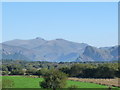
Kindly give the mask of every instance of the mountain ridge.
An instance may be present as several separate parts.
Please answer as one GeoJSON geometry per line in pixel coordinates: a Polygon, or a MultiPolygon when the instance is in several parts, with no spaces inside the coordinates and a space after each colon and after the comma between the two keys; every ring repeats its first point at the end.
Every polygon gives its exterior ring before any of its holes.
{"type": "Polygon", "coordinates": [[[74,61],[78,62],[83,61],[113,61],[117,59],[118,61],[118,56],[120,56],[118,52],[118,48],[119,46],[106,47],[102,47],[98,48],[87,44],[85,43],[78,43],[62,39],[46,40],[42,38],[38,37],[34,38],[36,39],[24,40],[17,39],[8,41],[7,41],[0,44],[1,45],[2,45],[1,53],[0,54],[3,56],[2,59],[24,59],[36,61],[44,61],[61,62],[69,62],[74,61]]]}

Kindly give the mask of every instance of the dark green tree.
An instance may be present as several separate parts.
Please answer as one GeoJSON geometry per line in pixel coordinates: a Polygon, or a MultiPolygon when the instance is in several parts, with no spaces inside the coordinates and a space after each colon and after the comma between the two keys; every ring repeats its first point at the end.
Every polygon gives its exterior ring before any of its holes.
{"type": "Polygon", "coordinates": [[[69,76],[70,72],[70,68],[66,67],[61,67],[63,68],[58,69],[64,73],[68,74],[69,76]]]}
{"type": "Polygon", "coordinates": [[[115,77],[115,73],[114,69],[110,68],[106,66],[98,66],[100,67],[96,68],[96,72],[95,77],[100,78],[114,78],[115,77]]]}
{"type": "Polygon", "coordinates": [[[83,72],[82,77],[87,78],[94,78],[97,71],[96,68],[87,68],[83,70],[83,72]]]}
{"type": "Polygon", "coordinates": [[[58,70],[53,69],[51,70],[44,75],[44,81],[40,83],[40,86],[43,88],[53,88],[55,90],[57,88],[64,88],[66,85],[67,75],[62,72],[61,72],[58,70]]]}
{"type": "Polygon", "coordinates": [[[81,77],[83,69],[85,68],[83,65],[79,64],[75,64],[71,67],[70,72],[70,76],[75,77],[81,77]]]}
{"type": "Polygon", "coordinates": [[[13,72],[12,70],[10,74],[13,75],[24,75],[24,71],[22,70],[13,70],[13,72]]]}
{"type": "Polygon", "coordinates": [[[41,69],[36,71],[36,76],[37,74],[40,78],[40,76],[44,76],[48,71],[48,69],[47,68],[43,68],[41,69]]]}

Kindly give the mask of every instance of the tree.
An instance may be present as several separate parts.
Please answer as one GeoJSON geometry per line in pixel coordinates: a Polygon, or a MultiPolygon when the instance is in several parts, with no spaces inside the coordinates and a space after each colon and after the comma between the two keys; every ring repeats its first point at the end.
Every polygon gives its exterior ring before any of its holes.
{"type": "Polygon", "coordinates": [[[96,72],[97,71],[95,75],[95,77],[100,78],[114,78],[115,77],[115,73],[114,69],[110,68],[106,66],[98,66],[100,67],[96,68],[96,72]]]}
{"type": "Polygon", "coordinates": [[[26,74],[29,75],[36,75],[37,70],[35,68],[31,68],[28,70],[26,70],[26,74]]]}
{"type": "Polygon", "coordinates": [[[62,72],[61,72],[58,70],[53,69],[51,70],[44,75],[44,81],[40,83],[40,86],[43,88],[53,88],[55,90],[57,88],[64,88],[66,85],[67,75],[62,72]]]}
{"type": "Polygon", "coordinates": [[[83,70],[83,72],[82,77],[87,78],[94,78],[95,76],[96,71],[97,72],[96,68],[87,68],[83,70]]]}
{"type": "Polygon", "coordinates": [[[116,78],[117,77],[119,77],[120,79],[120,66],[119,66],[117,71],[115,71],[116,78]]]}
{"type": "Polygon", "coordinates": [[[47,68],[43,68],[41,69],[36,71],[36,76],[37,74],[40,78],[40,76],[44,76],[46,72],[47,74],[48,70],[47,68]]]}
{"type": "Polygon", "coordinates": [[[12,70],[10,74],[13,75],[24,75],[24,71],[22,70],[13,70],[13,72],[12,70]]]}
{"type": "Polygon", "coordinates": [[[59,69],[60,71],[69,75],[70,71],[70,68],[66,67],[63,67],[59,69]]]}
{"type": "Polygon", "coordinates": [[[82,72],[85,67],[81,64],[75,64],[71,67],[70,72],[70,76],[75,77],[80,77],[82,74],[82,72]]]}
{"type": "Polygon", "coordinates": [[[4,65],[2,65],[2,71],[8,71],[8,68],[4,65]]]}

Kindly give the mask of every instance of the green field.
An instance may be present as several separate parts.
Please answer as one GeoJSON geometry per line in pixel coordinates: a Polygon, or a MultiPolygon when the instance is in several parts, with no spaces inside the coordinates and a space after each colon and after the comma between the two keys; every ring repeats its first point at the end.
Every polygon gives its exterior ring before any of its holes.
{"type": "MultiPolygon", "coordinates": [[[[42,88],[39,86],[39,82],[40,82],[44,79],[42,78],[34,78],[22,76],[3,76],[2,79],[12,80],[14,83],[13,89],[14,88],[42,88]]],[[[68,80],[67,83],[67,84],[66,88],[72,86],[70,85],[75,85],[79,87],[77,88],[108,88],[108,86],[101,85],[92,83],[88,83],[76,81],[72,81],[68,80]]]]}

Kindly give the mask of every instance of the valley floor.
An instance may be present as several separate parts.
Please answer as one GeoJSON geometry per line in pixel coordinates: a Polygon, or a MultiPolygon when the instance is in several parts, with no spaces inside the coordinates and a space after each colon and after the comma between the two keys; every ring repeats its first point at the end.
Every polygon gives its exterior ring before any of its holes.
{"type": "MultiPolygon", "coordinates": [[[[39,86],[39,82],[43,81],[43,78],[32,77],[24,76],[2,76],[2,80],[4,81],[5,80],[12,80],[14,84],[13,84],[12,88],[42,88],[39,86]]],[[[108,83],[104,85],[101,85],[102,81],[103,80],[91,79],[83,79],[73,78],[69,78],[69,80],[67,80],[67,84],[66,88],[70,87],[71,85],[75,85],[79,87],[77,88],[109,88],[109,86],[106,86],[110,84],[108,83]],[[89,83],[93,81],[94,81],[93,83],[89,83]]],[[[3,82],[4,85],[6,85],[10,82],[3,82]]],[[[111,79],[108,81],[107,79],[106,82],[110,82],[109,81],[111,82],[111,79]]],[[[112,88],[118,88],[113,86],[112,86],[112,88]]],[[[104,84],[105,83],[105,80],[103,79],[104,84]]],[[[4,88],[10,88],[8,87],[10,86],[6,87],[4,88]]],[[[114,83],[115,82],[116,83],[114,80],[113,85],[114,83]]]]}

